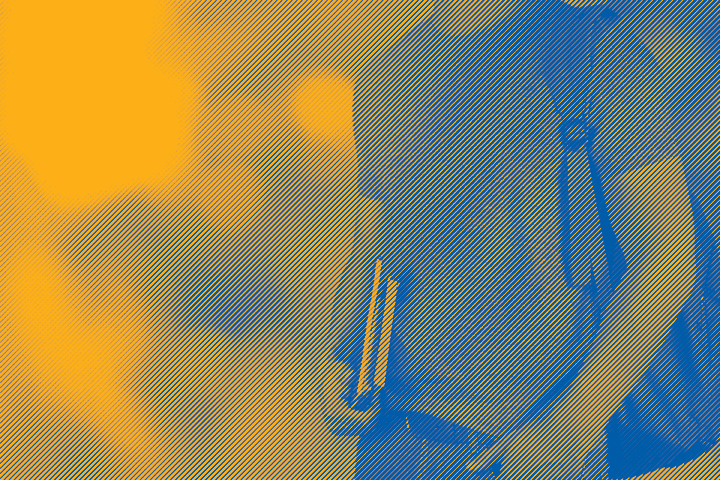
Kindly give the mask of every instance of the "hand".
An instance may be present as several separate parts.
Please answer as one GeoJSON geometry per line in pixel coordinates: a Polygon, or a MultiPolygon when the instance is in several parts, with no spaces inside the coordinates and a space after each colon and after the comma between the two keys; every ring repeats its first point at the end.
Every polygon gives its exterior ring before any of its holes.
{"type": "Polygon", "coordinates": [[[376,392],[365,392],[368,395],[366,408],[359,409],[353,407],[353,399],[349,397],[348,393],[352,393],[354,384],[350,384],[350,388],[348,388],[348,380],[355,377],[349,372],[343,377],[346,377],[344,382],[332,389],[328,410],[325,416],[326,423],[331,431],[335,434],[341,436],[356,436],[363,435],[370,432],[374,429],[381,403],[376,392]]]}
{"type": "Polygon", "coordinates": [[[720,461],[720,441],[712,449],[694,460],[672,468],[654,471],[636,479],[639,480],[651,480],[659,477],[665,480],[704,480],[708,478],[717,478],[717,466],[720,461]],[[662,476],[657,476],[658,472],[662,472],[662,476]]]}
{"type": "Polygon", "coordinates": [[[510,433],[468,465],[469,470],[484,470],[501,461],[500,479],[504,480],[549,479],[580,479],[586,456],[601,440],[601,430],[594,432],[582,427],[582,422],[572,421],[553,414],[548,418],[530,423],[521,429],[510,433]]]}

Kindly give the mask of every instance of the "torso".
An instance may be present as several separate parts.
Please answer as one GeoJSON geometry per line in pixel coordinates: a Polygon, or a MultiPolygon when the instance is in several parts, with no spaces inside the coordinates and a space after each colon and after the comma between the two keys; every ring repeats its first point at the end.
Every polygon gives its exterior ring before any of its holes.
{"type": "MultiPolygon", "coordinates": [[[[509,19],[484,32],[458,38],[446,35],[440,18],[434,18],[414,30],[379,62],[355,88],[354,125],[360,165],[359,185],[365,194],[381,202],[383,218],[375,247],[362,249],[352,261],[374,265],[374,258],[383,259],[383,281],[397,279],[401,293],[393,329],[393,340],[398,346],[391,374],[421,386],[411,400],[400,401],[397,407],[435,414],[495,435],[523,416],[532,403],[578,362],[575,334],[577,292],[563,283],[556,182],[563,149],[557,131],[560,121],[541,70],[541,41],[528,35],[541,29],[524,27],[521,19],[509,19]]],[[[653,137],[632,135],[639,128],[650,128],[659,102],[641,93],[640,87],[653,84],[652,59],[646,54],[604,48],[623,27],[619,25],[601,35],[595,74],[601,77],[589,118],[599,130],[596,150],[614,224],[622,207],[622,183],[614,180],[663,153],[662,128],[653,137]],[[616,105],[634,106],[633,115],[618,113],[616,105]],[[622,61],[626,68],[615,68],[622,61]]],[[[359,319],[368,316],[364,300],[359,319]]]]}

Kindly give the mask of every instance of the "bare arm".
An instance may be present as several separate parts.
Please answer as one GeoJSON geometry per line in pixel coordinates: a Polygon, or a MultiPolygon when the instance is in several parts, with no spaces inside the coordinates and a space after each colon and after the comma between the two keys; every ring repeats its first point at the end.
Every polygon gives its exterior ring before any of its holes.
{"type": "Polygon", "coordinates": [[[692,214],[681,163],[675,159],[656,163],[631,174],[625,181],[628,195],[627,235],[621,240],[630,260],[630,268],[613,297],[605,315],[603,326],[581,373],[564,397],[556,412],[560,416],[575,419],[584,423],[582,428],[596,433],[600,431],[642,374],[655,354],[693,286],[695,274],[692,214]]]}

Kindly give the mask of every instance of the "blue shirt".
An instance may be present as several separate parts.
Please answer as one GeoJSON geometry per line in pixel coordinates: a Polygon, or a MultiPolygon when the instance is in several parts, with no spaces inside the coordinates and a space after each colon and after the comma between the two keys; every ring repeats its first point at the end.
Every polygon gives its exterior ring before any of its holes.
{"type": "MultiPolygon", "coordinates": [[[[379,205],[381,216],[370,236],[360,235],[337,298],[338,319],[349,327],[337,354],[354,370],[359,366],[376,258],[383,261],[382,285],[394,279],[399,286],[388,371],[391,409],[420,411],[443,417],[495,436],[520,423],[535,401],[575,367],[592,341],[592,314],[578,290],[569,288],[563,280],[557,178],[564,150],[557,130],[564,116],[578,116],[579,82],[568,81],[567,101],[559,106],[553,100],[544,69],[549,47],[582,12],[557,0],[529,4],[490,26],[459,31],[447,10],[440,9],[366,66],[355,88],[354,127],[359,164],[358,187],[379,205]]],[[[674,134],[677,106],[657,62],[637,36],[637,19],[621,9],[619,17],[598,16],[595,60],[592,75],[588,121],[597,129],[595,152],[612,221],[621,240],[629,227],[623,221],[623,175],[669,155],[677,155],[680,143],[674,134]]],[[[596,281],[606,300],[610,293],[607,265],[598,257],[594,262],[596,281]]],[[[584,15],[598,15],[601,9],[588,9],[584,15]]]]}

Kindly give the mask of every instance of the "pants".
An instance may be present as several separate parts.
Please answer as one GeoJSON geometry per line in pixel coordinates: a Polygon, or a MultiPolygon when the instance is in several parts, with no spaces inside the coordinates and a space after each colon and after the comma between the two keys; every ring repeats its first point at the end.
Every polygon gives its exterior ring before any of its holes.
{"type": "MultiPolygon", "coordinates": [[[[467,470],[466,465],[476,457],[478,447],[483,448],[482,442],[469,441],[449,443],[425,431],[418,432],[403,414],[388,412],[379,421],[380,427],[374,433],[361,437],[357,445],[356,467],[355,480],[493,480],[495,473],[489,470],[473,472],[467,470]]],[[[607,450],[605,442],[601,442],[586,458],[583,470],[578,480],[604,480],[608,479],[607,450]]]]}
{"type": "Polygon", "coordinates": [[[463,442],[449,443],[443,440],[422,437],[433,437],[425,432],[420,432],[411,423],[406,415],[388,411],[378,421],[379,426],[374,433],[361,437],[357,445],[356,468],[355,480],[418,480],[451,479],[456,480],[493,478],[486,472],[469,472],[465,466],[475,457],[474,443],[467,439],[463,442]]]}

